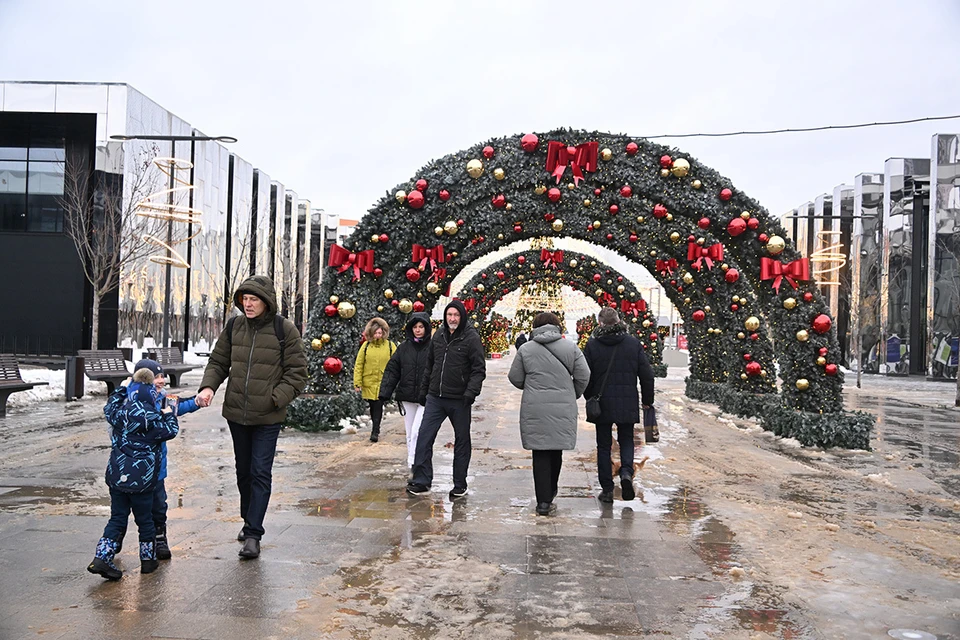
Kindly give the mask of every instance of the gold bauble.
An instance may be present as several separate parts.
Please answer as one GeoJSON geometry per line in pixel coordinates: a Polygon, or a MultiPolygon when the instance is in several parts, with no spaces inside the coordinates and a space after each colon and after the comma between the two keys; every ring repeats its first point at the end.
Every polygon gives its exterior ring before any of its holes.
{"type": "Polygon", "coordinates": [[[586,208],[587,207],[591,206],[592,203],[590,199],[584,199],[583,204],[586,208]]]}
{"type": "Polygon", "coordinates": [[[607,161],[611,160],[613,156],[611,149],[607,148],[601,149],[601,156],[602,160],[607,161]]]}
{"type": "Polygon", "coordinates": [[[737,303],[740,301],[740,297],[735,295],[735,296],[732,297],[732,301],[733,303],[737,303]]]}
{"type": "Polygon", "coordinates": [[[801,378],[796,380],[796,388],[801,391],[806,391],[809,387],[809,382],[806,378],[801,378]]]}
{"type": "Polygon", "coordinates": [[[534,191],[536,195],[540,195],[544,194],[547,190],[547,187],[541,184],[536,187],[535,187],[534,191]]]}
{"type": "Polygon", "coordinates": [[[501,181],[505,178],[505,171],[501,168],[497,168],[493,170],[493,175],[496,180],[501,181]]]}
{"type": "Polygon", "coordinates": [[[645,320],[641,323],[644,328],[648,328],[651,324],[649,320],[645,320]]]}
{"type": "Polygon", "coordinates": [[[657,255],[657,251],[655,250],[651,250],[648,254],[652,257],[656,257],[657,255]]]}
{"type": "Polygon", "coordinates": [[[343,301],[338,304],[337,310],[340,317],[346,319],[352,318],[356,312],[356,307],[351,303],[347,301],[343,301]]]}
{"type": "Polygon", "coordinates": [[[807,330],[801,329],[796,334],[796,339],[801,342],[806,342],[809,338],[809,334],[807,330]]]}
{"type": "Polygon", "coordinates": [[[595,292],[595,296],[598,297],[602,296],[604,292],[603,291],[602,289],[597,289],[595,292]]]}
{"type": "Polygon", "coordinates": [[[826,358],[822,356],[819,356],[816,361],[817,365],[821,366],[825,366],[826,364],[826,358]]]}
{"type": "Polygon", "coordinates": [[[456,222],[451,220],[446,222],[443,227],[443,231],[447,234],[452,236],[457,233],[459,228],[456,222]]]}
{"type": "Polygon", "coordinates": [[[376,244],[379,243],[379,234],[373,234],[370,239],[371,242],[376,244]]]}
{"type": "Polygon", "coordinates": [[[485,291],[485,285],[482,284],[482,283],[477,285],[477,291],[482,293],[483,292],[485,291]]]}
{"type": "Polygon", "coordinates": [[[705,244],[705,238],[701,237],[700,237],[696,239],[696,244],[701,245],[701,246],[705,244]]]}
{"type": "Polygon", "coordinates": [[[686,176],[690,169],[690,164],[686,159],[680,158],[675,160],[674,160],[671,172],[674,177],[681,178],[686,176]]]}
{"type": "Polygon", "coordinates": [[[596,266],[596,262],[595,261],[591,261],[590,264],[591,268],[592,267],[596,266]]]}
{"type": "Polygon", "coordinates": [[[401,203],[405,202],[406,198],[406,192],[402,190],[398,190],[395,194],[395,197],[397,201],[401,203]]]}
{"type": "Polygon", "coordinates": [[[562,220],[556,219],[552,221],[551,225],[554,231],[558,231],[556,232],[562,231],[564,224],[562,220]]]}
{"type": "Polygon", "coordinates": [[[383,312],[384,310],[384,309],[383,305],[378,305],[377,307],[377,311],[379,312],[383,312]]]}
{"type": "Polygon", "coordinates": [[[760,320],[755,316],[749,316],[744,322],[744,328],[749,331],[753,332],[757,330],[760,326],[760,320]]]}
{"type": "Polygon", "coordinates": [[[695,189],[700,189],[702,186],[702,182],[698,179],[697,179],[692,182],[692,187],[695,189]]]}
{"type": "Polygon", "coordinates": [[[329,343],[332,339],[332,338],[329,334],[325,333],[321,335],[320,340],[321,340],[323,344],[325,344],[329,343]]]}
{"type": "Polygon", "coordinates": [[[601,223],[599,220],[595,220],[593,223],[593,224],[594,229],[599,229],[601,225],[601,223]]]}
{"type": "Polygon", "coordinates": [[[330,295],[329,300],[330,304],[334,304],[335,305],[339,303],[339,297],[336,295],[330,295]]]}
{"type": "Polygon", "coordinates": [[[384,292],[384,297],[387,299],[392,299],[394,295],[394,292],[390,289],[386,289],[384,292]]]}
{"type": "Polygon", "coordinates": [[[505,209],[509,211],[513,210],[513,205],[512,203],[508,203],[505,205],[505,209]]]}
{"type": "Polygon", "coordinates": [[[311,340],[311,348],[316,351],[318,351],[322,349],[324,343],[319,339],[315,338],[311,340]]]}
{"type": "Polygon", "coordinates": [[[681,237],[679,233],[677,232],[672,232],[669,237],[672,242],[676,244],[680,241],[681,237]]]}
{"type": "Polygon", "coordinates": [[[504,238],[504,236],[501,232],[497,237],[498,240],[503,240],[504,238]]]}
{"type": "Polygon", "coordinates": [[[413,305],[412,301],[406,298],[404,298],[399,301],[398,308],[402,313],[406,314],[411,312],[413,308],[413,305]]]}
{"type": "Polygon", "coordinates": [[[665,178],[669,176],[670,176],[670,170],[665,168],[660,170],[660,175],[665,178]]]}
{"type": "Polygon", "coordinates": [[[423,293],[421,292],[417,292],[417,297],[418,299],[422,299],[423,297],[423,293]]]}
{"type": "Polygon", "coordinates": [[[474,159],[467,162],[466,169],[469,176],[474,179],[478,178],[482,175],[484,170],[482,161],[478,159],[474,159]]]}
{"type": "Polygon", "coordinates": [[[440,289],[439,285],[435,282],[427,282],[426,288],[429,294],[437,294],[440,289]]]}
{"type": "Polygon", "coordinates": [[[782,252],[785,247],[785,242],[782,237],[775,235],[770,237],[766,245],[767,252],[772,255],[776,255],[782,252]]]}
{"type": "Polygon", "coordinates": [[[783,308],[790,310],[794,309],[797,305],[797,300],[791,297],[783,300],[783,308]]]}
{"type": "Polygon", "coordinates": [[[712,310],[710,306],[705,306],[704,309],[705,313],[710,313],[712,310]]]}
{"type": "Polygon", "coordinates": [[[634,316],[631,320],[631,322],[635,324],[635,322],[636,324],[638,319],[635,317],[634,316]]]}
{"type": "Polygon", "coordinates": [[[760,375],[764,378],[767,377],[767,372],[765,369],[761,369],[760,375]]]}
{"type": "Polygon", "coordinates": [[[741,340],[746,338],[744,337],[746,337],[744,332],[738,332],[737,334],[737,338],[741,339],[741,340]]]}
{"type": "Polygon", "coordinates": [[[618,285],[617,290],[617,291],[619,294],[623,294],[625,290],[625,286],[623,285],[618,285]]]}
{"type": "Polygon", "coordinates": [[[608,286],[612,285],[613,280],[611,279],[607,279],[606,283],[608,286]]]}
{"type": "Polygon", "coordinates": [[[723,263],[722,265],[721,263],[721,270],[725,272],[729,269],[729,265],[727,263],[723,263]]]}
{"type": "Polygon", "coordinates": [[[694,277],[691,273],[688,272],[683,275],[682,279],[684,283],[689,285],[693,283],[695,278],[694,277]]]}
{"type": "Polygon", "coordinates": [[[434,232],[436,236],[442,236],[444,232],[444,231],[443,227],[435,227],[434,232]]]}
{"type": "Polygon", "coordinates": [[[744,211],[740,214],[740,218],[744,220],[749,220],[750,216],[751,217],[749,212],[745,211],[744,211]]]}
{"type": "Polygon", "coordinates": [[[683,301],[685,305],[686,304],[690,304],[691,300],[689,297],[685,297],[683,301]]]}
{"type": "Polygon", "coordinates": [[[577,268],[578,264],[579,264],[577,260],[575,259],[573,259],[569,261],[569,264],[570,268],[577,268]]]}
{"type": "Polygon", "coordinates": [[[668,222],[673,220],[673,214],[671,213],[667,213],[667,214],[665,217],[665,218],[668,222]]]}
{"type": "Polygon", "coordinates": [[[742,373],[741,372],[740,377],[742,380],[747,380],[748,376],[746,373],[742,373]]]}
{"type": "Polygon", "coordinates": [[[576,184],[571,182],[567,186],[568,190],[573,190],[576,188],[576,184]]]}

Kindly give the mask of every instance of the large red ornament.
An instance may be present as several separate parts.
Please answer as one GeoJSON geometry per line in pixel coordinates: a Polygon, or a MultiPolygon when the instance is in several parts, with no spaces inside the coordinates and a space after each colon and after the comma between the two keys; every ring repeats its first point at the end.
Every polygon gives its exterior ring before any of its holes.
{"type": "Polygon", "coordinates": [[[502,280],[505,278],[505,273],[502,271],[498,271],[496,274],[499,279],[502,280]]]}
{"type": "Polygon", "coordinates": [[[620,195],[625,198],[630,198],[632,195],[632,188],[628,185],[624,185],[620,190],[620,195]]]}
{"type": "Polygon", "coordinates": [[[601,274],[597,273],[593,276],[594,283],[595,282],[599,283],[602,278],[601,274]]]}
{"type": "Polygon", "coordinates": [[[673,162],[672,158],[668,155],[663,155],[660,159],[660,167],[669,169],[673,166],[673,162]]]}
{"type": "Polygon", "coordinates": [[[653,214],[656,218],[660,219],[664,218],[668,214],[668,210],[665,206],[661,204],[656,204],[653,209],[653,214]]]}
{"type": "Polygon", "coordinates": [[[658,335],[655,333],[651,333],[649,336],[649,340],[652,342],[654,342],[658,339],[658,335]]]}
{"type": "Polygon", "coordinates": [[[406,196],[406,201],[409,206],[414,209],[419,209],[423,207],[425,200],[423,193],[420,191],[416,190],[411,192],[406,196]]]}
{"type": "Polygon", "coordinates": [[[832,325],[832,320],[827,314],[819,314],[813,321],[812,326],[815,331],[820,334],[828,333],[832,325]]]}
{"type": "Polygon", "coordinates": [[[838,373],[838,366],[832,363],[825,366],[825,372],[827,375],[834,376],[838,373]]]}
{"type": "Polygon", "coordinates": [[[494,196],[491,201],[493,206],[498,209],[506,207],[506,199],[503,194],[499,194],[494,196]]]}
{"type": "Polygon", "coordinates": [[[426,180],[421,178],[416,181],[415,186],[416,190],[422,192],[426,190],[428,186],[428,182],[426,180]]]}
{"type": "Polygon", "coordinates": [[[757,376],[761,374],[762,368],[761,363],[753,361],[747,363],[746,368],[746,373],[751,376],[757,376]]]}
{"type": "Polygon", "coordinates": [[[735,283],[739,278],[739,271],[734,268],[729,268],[725,273],[724,277],[725,277],[726,282],[731,283],[735,283]]]}
{"type": "Polygon", "coordinates": [[[727,188],[723,188],[719,194],[719,198],[723,201],[729,201],[732,196],[732,191],[727,188]]]}
{"type": "Polygon", "coordinates": [[[482,149],[482,153],[485,158],[489,159],[493,158],[495,152],[493,147],[488,145],[482,149]]]}
{"type": "Polygon", "coordinates": [[[416,312],[421,312],[423,311],[425,307],[423,302],[419,300],[417,300],[413,302],[413,311],[416,312]]]}
{"type": "Polygon", "coordinates": [[[751,217],[747,221],[747,227],[752,230],[756,230],[759,226],[759,220],[756,218],[751,217]]]}
{"type": "Polygon", "coordinates": [[[330,356],[324,359],[322,366],[325,372],[330,375],[335,375],[341,372],[343,365],[342,361],[338,358],[330,356]]]}
{"type": "Polygon", "coordinates": [[[420,273],[418,269],[414,268],[411,268],[406,271],[406,278],[411,282],[417,282],[420,278],[420,273]]]}
{"type": "Polygon", "coordinates": [[[703,217],[699,219],[698,223],[698,227],[702,229],[706,229],[709,228],[710,224],[710,219],[706,217],[703,217]]]}
{"type": "Polygon", "coordinates": [[[619,208],[617,204],[613,204],[609,206],[609,211],[611,215],[615,215],[619,212],[619,208]]]}
{"type": "Polygon", "coordinates": [[[535,134],[525,134],[521,139],[521,146],[524,151],[528,152],[532,152],[536,150],[538,145],[539,139],[535,134]]]}
{"type": "Polygon", "coordinates": [[[547,194],[549,201],[555,203],[560,201],[561,197],[561,193],[560,189],[556,188],[550,188],[547,194]]]}
{"type": "Polygon", "coordinates": [[[447,190],[441,190],[439,193],[439,199],[442,201],[447,201],[449,200],[451,195],[449,191],[447,190]]]}
{"type": "Polygon", "coordinates": [[[638,145],[634,142],[631,142],[626,145],[626,152],[628,155],[633,156],[637,154],[639,149],[638,145]]]}
{"type": "Polygon", "coordinates": [[[694,321],[698,322],[702,322],[705,318],[705,311],[697,309],[693,312],[692,317],[694,321]]]}
{"type": "Polygon", "coordinates": [[[730,220],[727,227],[727,230],[730,235],[734,237],[741,235],[747,229],[747,222],[741,218],[737,217],[730,220]]]}
{"type": "Polygon", "coordinates": [[[525,256],[521,255],[520,254],[517,258],[517,262],[520,264],[524,264],[526,259],[525,256]]]}
{"type": "Polygon", "coordinates": [[[336,316],[338,312],[337,309],[337,305],[329,304],[324,307],[324,312],[326,316],[331,317],[336,316]]]}

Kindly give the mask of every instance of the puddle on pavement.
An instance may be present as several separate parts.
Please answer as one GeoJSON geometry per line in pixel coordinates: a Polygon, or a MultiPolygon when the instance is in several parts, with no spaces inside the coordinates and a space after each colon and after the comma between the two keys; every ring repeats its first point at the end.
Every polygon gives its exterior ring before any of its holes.
{"type": "Polygon", "coordinates": [[[3,487],[4,491],[0,495],[0,510],[18,508],[33,505],[70,505],[79,512],[83,507],[96,506],[109,506],[110,502],[109,497],[97,499],[90,499],[87,491],[72,488],[43,486],[19,486],[17,487],[3,487]]]}

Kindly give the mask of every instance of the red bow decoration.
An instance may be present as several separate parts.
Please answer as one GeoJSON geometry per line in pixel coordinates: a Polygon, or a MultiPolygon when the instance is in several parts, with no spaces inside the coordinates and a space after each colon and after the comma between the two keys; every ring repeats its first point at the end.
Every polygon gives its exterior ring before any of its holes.
{"type": "Polygon", "coordinates": [[[609,305],[611,303],[615,303],[614,297],[610,293],[606,292],[598,297],[598,303],[603,304],[609,305]]]}
{"type": "Polygon", "coordinates": [[[627,300],[622,300],[620,308],[623,313],[627,313],[632,312],[635,317],[647,310],[647,305],[644,299],[635,302],[631,302],[627,300]]]}
{"type": "Polygon", "coordinates": [[[446,277],[447,271],[445,268],[436,268],[432,273],[431,278],[434,282],[439,283],[439,281],[446,277]]]}
{"type": "Polygon", "coordinates": [[[794,289],[799,288],[795,280],[810,280],[809,263],[809,259],[804,258],[785,264],[771,258],[761,257],[761,280],[774,280],[773,285],[773,289],[778,293],[783,279],[790,283],[794,289]]]}
{"type": "Polygon", "coordinates": [[[587,142],[574,147],[569,147],[563,143],[555,141],[549,141],[546,165],[546,170],[556,177],[556,182],[559,183],[568,164],[571,168],[575,185],[584,178],[581,168],[589,172],[597,171],[598,147],[598,142],[587,142]]]}
{"type": "Polygon", "coordinates": [[[676,259],[672,258],[668,260],[656,260],[656,269],[662,276],[673,275],[674,270],[678,268],[678,264],[676,259]]]}
{"type": "Polygon", "coordinates": [[[338,272],[341,273],[353,268],[354,273],[353,282],[360,280],[360,270],[369,273],[374,271],[374,250],[367,250],[354,253],[338,245],[333,244],[330,249],[330,253],[328,262],[328,266],[333,267],[338,267],[338,272]]]}
{"type": "Polygon", "coordinates": [[[552,252],[546,249],[541,250],[540,258],[545,267],[557,266],[563,262],[564,256],[562,249],[552,252]]]}
{"type": "Polygon", "coordinates": [[[708,269],[712,269],[713,261],[722,262],[723,258],[723,246],[720,242],[709,246],[702,246],[693,242],[688,243],[688,261],[692,262],[692,267],[700,271],[703,262],[705,262],[708,269]]]}
{"type": "Polygon", "coordinates": [[[419,267],[425,267],[428,261],[429,261],[432,270],[436,270],[436,264],[446,262],[446,258],[443,245],[437,245],[430,249],[415,243],[412,248],[412,262],[420,262],[419,267]]]}
{"type": "Polygon", "coordinates": [[[462,301],[464,307],[467,312],[474,311],[476,304],[474,299],[468,299],[462,301]]]}

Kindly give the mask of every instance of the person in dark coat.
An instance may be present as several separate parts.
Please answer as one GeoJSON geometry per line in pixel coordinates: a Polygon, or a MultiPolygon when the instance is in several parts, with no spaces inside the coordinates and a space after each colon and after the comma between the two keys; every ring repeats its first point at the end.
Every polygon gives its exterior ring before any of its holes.
{"type": "Polygon", "coordinates": [[[531,340],[518,350],[508,375],[510,383],[523,391],[520,408],[519,424],[523,449],[532,450],[532,463],[538,515],[548,516],[553,510],[562,463],[562,451],[575,449],[578,424],[577,399],[581,396],[590,378],[590,372],[583,354],[574,342],[563,340],[561,322],[555,313],[539,313],[534,319],[531,340]]]}
{"type": "Polygon", "coordinates": [[[601,416],[595,421],[598,452],[598,473],[602,491],[598,498],[602,503],[612,503],[614,486],[611,455],[613,423],[617,425],[620,454],[620,475],[623,500],[632,500],[636,496],[633,485],[634,461],[634,427],[640,420],[640,399],[637,389],[637,380],[640,380],[643,408],[652,406],[654,399],[654,375],[639,340],[629,334],[617,311],[611,308],[604,308],[598,315],[599,325],[585,346],[584,353],[592,375],[583,396],[588,398],[600,394],[601,416]],[[608,366],[610,370],[608,380],[603,384],[608,366]]]}
{"type": "Polygon", "coordinates": [[[528,339],[525,334],[526,333],[521,332],[517,337],[515,341],[515,347],[519,352],[520,347],[528,341],[528,339]]]}
{"type": "Polygon", "coordinates": [[[425,403],[425,407],[418,438],[412,476],[405,489],[410,495],[419,495],[429,492],[433,478],[433,446],[442,422],[449,417],[455,433],[453,472],[454,487],[448,495],[453,500],[467,494],[467,475],[472,449],[470,437],[471,407],[481,390],[485,374],[485,352],[478,332],[467,324],[467,313],[462,301],[454,300],[444,308],[444,322],[431,341],[426,371],[422,382],[420,398],[425,403]]]}
{"type": "Polygon", "coordinates": [[[393,395],[404,410],[405,425],[408,453],[407,462],[409,467],[413,467],[419,430],[423,418],[424,405],[420,404],[422,380],[426,372],[431,338],[431,325],[429,316],[424,313],[414,313],[405,326],[406,340],[398,347],[386,365],[379,389],[379,401],[388,402],[393,395]]]}

